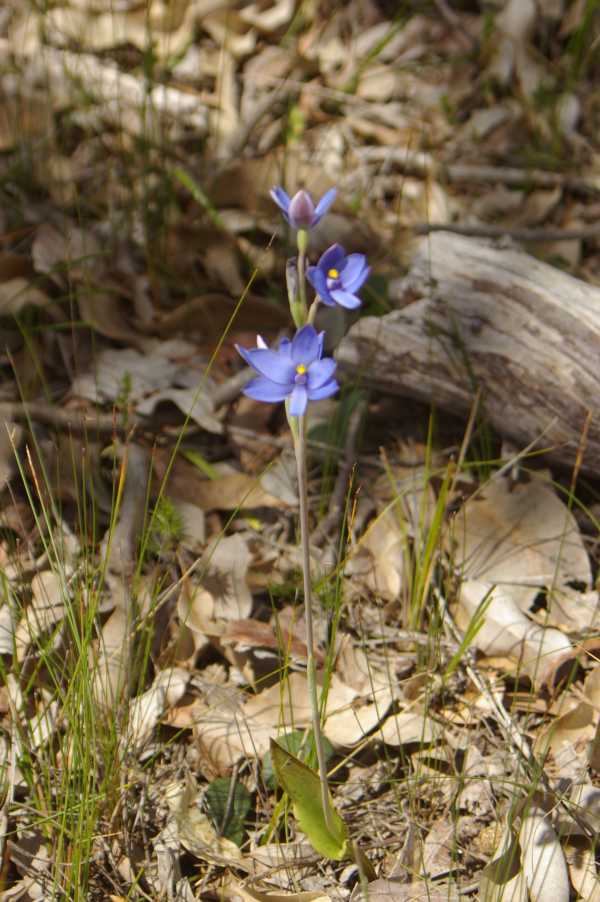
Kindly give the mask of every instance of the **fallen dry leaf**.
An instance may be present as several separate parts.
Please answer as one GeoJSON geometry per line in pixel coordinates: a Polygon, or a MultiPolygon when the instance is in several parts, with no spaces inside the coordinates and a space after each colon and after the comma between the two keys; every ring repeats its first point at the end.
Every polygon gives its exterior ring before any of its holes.
{"type": "Polygon", "coordinates": [[[274,842],[259,846],[250,851],[245,860],[248,865],[249,872],[258,880],[262,877],[268,880],[270,884],[278,886],[285,890],[289,885],[289,869],[293,868],[298,881],[310,875],[312,863],[315,855],[315,851],[309,841],[300,839],[289,842],[274,842]]]}
{"type": "Polygon", "coordinates": [[[252,558],[247,542],[239,532],[229,537],[219,537],[206,549],[200,578],[203,586],[212,598],[212,615],[215,620],[236,620],[249,618],[252,608],[252,597],[247,581],[248,568],[252,558]]]}
{"type": "Polygon", "coordinates": [[[447,876],[453,870],[455,859],[454,845],[455,837],[455,826],[444,817],[435,821],[431,827],[420,850],[420,862],[419,873],[431,879],[438,879],[443,876],[447,876]]]}
{"type": "Polygon", "coordinates": [[[170,668],[160,672],[156,676],[152,685],[147,691],[131,700],[129,704],[129,713],[126,730],[122,740],[123,748],[129,752],[138,753],[148,740],[167,709],[175,706],[184,695],[190,676],[189,672],[179,668],[170,668]]]}
{"type": "Polygon", "coordinates": [[[0,609],[0,654],[5,655],[12,655],[14,650],[15,634],[15,629],[17,617],[14,607],[14,601],[6,585],[3,588],[4,599],[0,609]]]}
{"type": "MultiPolygon", "coordinates": [[[[252,619],[236,620],[229,620],[219,638],[221,644],[238,644],[252,648],[257,648],[271,649],[278,652],[284,651],[293,660],[305,661],[307,656],[306,642],[283,626],[278,628],[271,624],[252,619]]],[[[317,664],[323,663],[324,655],[317,650],[315,657],[317,664]]]]}
{"type": "Polygon", "coordinates": [[[285,893],[269,891],[261,892],[255,889],[238,885],[228,889],[227,899],[231,902],[261,902],[332,902],[331,896],[318,891],[313,891],[293,893],[285,893]]]}
{"type": "Polygon", "coordinates": [[[103,258],[102,246],[91,230],[84,230],[67,221],[60,228],[56,225],[42,224],[37,230],[32,249],[33,262],[36,271],[49,276],[61,287],[66,286],[71,278],[80,278],[91,273],[103,258]]]}
{"type": "Polygon", "coordinates": [[[532,96],[539,86],[543,78],[543,70],[534,60],[530,43],[537,17],[537,9],[535,0],[507,0],[502,11],[495,19],[495,26],[497,30],[492,60],[487,71],[490,77],[504,85],[508,83],[514,72],[525,95],[532,96]]]}
{"type": "Polygon", "coordinates": [[[376,482],[374,492],[376,498],[388,502],[396,499],[400,504],[401,520],[406,523],[409,535],[416,539],[426,534],[432,523],[436,504],[436,496],[431,481],[431,468],[437,465],[436,460],[430,461],[428,467],[416,463],[423,460],[427,453],[426,449],[413,445],[402,445],[399,450],[403,457],[415,459],[415,466],[392,466],[387,460],[383,461],[386,471],[376,482]]]}
{"type": "Polygon", "coordinates": [[[386,507],[369,526],[353,550],[346,566],[345,573],[353,591],[361,582],[368,590],[385,599],[395,600],[399,597],[403,583],[405,564],[405,557],[408,553],[406,525],[399,518],[399,503],[391,507],[386,507]]]}
{"type": "Polygon", "coordinates": [[[423,711],[416,710],[414,711],[397,713],[388,717],[377,732],[376,736],[389,745],[397,747],[409,744],[429,744],[441,738],[441,730],[433,720],[423,711]]]}
{"type": "Polygon", "coordinates": [[[569,902],[570,895],[569,880],[564,854],[559,839],[554,830],[547,815],[539,809],[533,808],[523,819],[519,836],[521,848],[521,862],[530,897],[531,902],[569,902]]]}
{"type": "Polygon", "coordinates": [[[528,481],[514,484],[508,477],[495,477],[465,504],[455,519],[448,547],[455,568],[462,578],[459,590],[457,619],[464,630],[481,605],[486,605],[482,626],[473,639],[473,644],[487,655],[509,658],[538,684],[543,683],[571,647],[568,638],[550,625],[555,623],[579,629],[590,626],[596,616],[596,599],[570,589],[569,583],[576,582],[586,587],[591,584],[591,565],[578,526],[571,512],[542,477],[533,474],[528,481]],[[530,620],[529,611],[541,588],[547,589],[549,594],[548,609],[543,619],[544,628],[530,620]]]}
{"type": "Polygon", "coordinates": [[[493,853],[489,862],[480,873],[479,884],[479,897],[482,902],[505,902],[528,902],[528,891],[524,873],[520,865],[518,840],[508,826],[504,826],[501,832],[499,841],[493,853]]]}
{"type": "Polygon", "coordinates": [[[214,388],[213,381],[204,375],[205,365],[198,361],[197,349],[189,343],[174,339],[156,345],[152,352],[141,353],[133,349],[105,349],[96,356],[94,371],[76,376],[71,387],[72,394],[99,403],[120,400],[145,415],[151,414],[159,402],[170,401],[200,426],[210,432],[220,434],[223,430],[219,415],[213,411],[210,393],[214,388]]]}
{"type": "Polygon", "coordinates": [[[564,808],[557,812],[554,821],[555,830],[561,838],[568,837],[583,837],[600,832],[600,790],[585,778],[585,781],[578,784],[574,783],[571,790],[568,807],[564,808]],[[570,813],[569,808],[577,816],[577,820],[570,813]]]}
{"type": "Polygon", "coordinates": [[[48,295],[27,279],[22,277],[16,277],[0,283],[0,316],[4,317],[15,316],[27,307],[49,307],[51,303],[48,295]]]}
{"type": "Polygon", "coordinates": [[[560,587],[553,587],[548,593],[546,602],[547,608],[547,620],[548,624],[564,630],[582,632],[596,628],[600,625],[600,594],[596,589],[585,592],[579,591],[567,585],[560,587]]]}
{"type": "Polygon", "coordinates": [[[174,818],[179,841],[186,850],[196,857],[217,865],[227,867],[239,867],[242,857],[240,849],[231,841],[217,834],[211,822],[198,806],[199,790],[193,777],[188,773],[184,781],[176,781],[167,787],[165,799],[174,818]]]}
{"type": "Polygon", "coordinates": [[[464,505],[454,521],[449,551],[455,568],[466,579],[484,581],[499,586],[526,614],[541,587],[561,587],[573,580],[589,588],[591,581],[590,561],[575,518],[547,481],[533,474],[529,481],[515,484],[505,476],[494,478],[464,505]]]}
{"type": "Polygon", "coordinates": [[[580,773],[588,762],[588,758],[593,752],[593,743],[600,718],[600,667],[596,666],[586,677],[581,694],[576,695],[571,692],[565,699],[561,699],[558,715],[555,720],[540,730],[536,740],[536,749],[544,756],[549,748],[561,763],[561,769],[570,777],[573,769],[580,773]]]}
{"type": "MultiPolygon", "coordinates": [[[[339,636],[339,648],[337,654],[336,672],[341,680],[361,695],[365,695],[381,691],[395,691],[393,677],[386,663],[374,660],[374,656],[360,646],[349,634],[339,636]]],[[[408,668],[412,667],[413,655],[407,655],[405,660],[408,668]]],[[[402,694],[406,699],[406,684],[402,685],[402,694]]],[[[396,666],[395,670],[397,674],[400,668],[396,666]]],[[[401,657],[397,665],[402,663],[401,657]]]]}
{"type": "Polygon", "coordinates": [[[570,652],[572,647],[568,638],[558,630],[539,626],[530,620],[515,601],[509,586],[497,586],[492,583],[470,579],[462,582],[459,589],[459,605],[457,613],[457,621],[463,630],[467,630],[469,624],[482,605],[486,605],[482,626],[472,639],[472,645],[490,657],[506,657],[516,664],[520,670],[540,684],[546,681],[548,674],[553,673],[556,664],[564,659],[565,654],[570,652]]]}
{"type": "Polygon", "coordinates": [[[579,897],[586,902],[600,902],[600,877],[597,870],[594,852],[591,844],[567,847],[565,853],[570,880],[579,897]]]}
{"type": "MultiPolygon", "coordinates": [[[[201,475],[197,468],[187,461],[177,458],[170,472],[166,487],[167,494],[174,499],[186,501],[205,511],[220,510],[251,509],[261,507],[287,508],[288,504],[264,486],[264,479],[267,474],[256,476],[235,472],[209,479],[201,475]]],[[[163,479],[170,456],[158,450],[152,457],[158,480],[163,479]]]]}
{"type": "MultiPolygon", "coordinates": [[[[194,720],[199,745],[220,772],[226,772],[241,756],[260,757],[268,751],[270,739],[276,738],[279,732],[305,728],[311,724],[311,710],[307,680],[304,674],[292,673],[286,681],[276,684],[249,698],[243,705],[208,709],[194,720]]],[[[361,699],[358,693],[346,685],[334,674],[331,679],[328,693],[324,732],[332,744],[343,747],[357,744],[379,723],[392,702],[392,693],[383,691],[371,697],[361,699]]]]}
{"type": "Polygon", "coordinates": [[[17,652],[18,659],[23,660],[27,650],[39,637],[53,626],[63,619],[65,612],[65,597],[68,589],[64,583],[64,574],[48,570],[35,575],[32,580],[31,585],[33,597],[31,603],[26,609],[17,627],[14,639],[17,652]]]}
{"type": "MultiPolygon", "coordinates": [[[[437,885],[427,881],[415,882],[408,884],[398,880],[380,878],[368,884],[368,896],[369,902],[426,902],[459,902],[460,897],[456,887],[449,885],[437,885]]],[[[353,892],[350,898],[352,902],[359,902],[363,897],[362,892],[358,886],[353,892]]]]}
{"type": "Polygon", "coordinates": [[[90,651],[90,668],[93,673],[92,692],[95,700],[99,707],[105,710],[112,710],[121,703],[123,697],[128,694],[128,683],[131,676],[131,642],[132,614],[123,606],[118,604],[104,625],[100,636],[90,651]]]}

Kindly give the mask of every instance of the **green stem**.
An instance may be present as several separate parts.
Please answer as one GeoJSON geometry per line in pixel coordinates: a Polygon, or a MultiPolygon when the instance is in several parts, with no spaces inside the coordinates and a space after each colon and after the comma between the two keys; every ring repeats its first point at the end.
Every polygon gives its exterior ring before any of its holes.
{"type": "Polygon", "coordinates": [[[291,258],[287,261],[286,268],[286,281],[288,297],[292,318],[295,325],[298,329],[305,325],[306,319],[306,309],[302,302],[299,291],[298,258],[291,258]]]}
{"type": "Polygon", "coordinates": [[[330,832],[334,833],[330,812],[330,798],[321,724],[320,710],[317,686],[314,647],[314,633],[312,611],[312,596],[310,562],[307,465],[306,454],[306,416],[298,417],[298,427],[295,448],[298,476],[300,524],[306,629],[307,633],[307,676],[312,718],[312,726],[317,757],[323,809],[327,827],[330,832]]]}
{"type": "Polygon", "coordinates": [[[307,314],[306,281],[306,262],[307,258],[306,254],[308,245],[308,231],[300,229],[297,233],[297,239],[298,255],[297,259],[298,279],[298,285],[299,301],[303,314],[304,322],[306,322],[307,314]]]}

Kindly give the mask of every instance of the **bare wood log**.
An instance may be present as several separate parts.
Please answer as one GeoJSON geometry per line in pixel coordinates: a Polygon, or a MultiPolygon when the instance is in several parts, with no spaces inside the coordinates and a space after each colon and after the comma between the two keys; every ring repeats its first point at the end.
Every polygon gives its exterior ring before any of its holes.
{"type": "Polygon", "coordinates": [[[589,424],[584,466],[588,471],[600,469],[600,290],[512,247],[503,247],[440,231],[419,243],[408,275],[393,286],[400,309],[380,318],[363,318],[352,327],[336,352],[341,366],[363,376],[368,384],[399,395],[415,397],[453,412],[467,414],[480,388],[485,415],[498,432],[524,446],[541,437],[540,447],[551,447],[551,455],[565,465],[573,465],[586,428],[589,424]]]}

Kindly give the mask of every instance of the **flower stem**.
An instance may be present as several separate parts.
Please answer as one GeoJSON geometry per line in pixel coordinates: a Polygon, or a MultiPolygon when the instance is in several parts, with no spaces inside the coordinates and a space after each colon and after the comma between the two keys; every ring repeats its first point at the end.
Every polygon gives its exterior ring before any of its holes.
{"type": "Polygon", "coordinates": [[[295,449],[297,463],[299,498],[300,525],[306,630],[307,634],[307,676],[312,718],[312,726],[317,757],[323,810],[326,825],[329,831],[333,833],[330,811],[330,798],[321,724],[320,710],[317,686],[314,647],[314,634],[312,614],[312,597],[310,563],[308,503],[306,424],[306,416],[300,416],[298,420],[298,428],[295,449]]]}
{"type": "Polygon", "coordinates": [[[297,261],[298,279],[299,301],[303,314],[303,321],[302,326],[306,322],[307,316],[306,279],[305,270],[306,272],[306,254],[308,243],[308,231],[301,229],[297,233],[297,240],[298,254],[297,261]]]}
{"type": "Polygon", "coordinates": [[[298,329],[305,325],[306,319],[306,309],[302,302],[299,292],[298,258],[289,258],[286,264],[286,282],[288,298],[291,313],[294,323],[298,329]]]}

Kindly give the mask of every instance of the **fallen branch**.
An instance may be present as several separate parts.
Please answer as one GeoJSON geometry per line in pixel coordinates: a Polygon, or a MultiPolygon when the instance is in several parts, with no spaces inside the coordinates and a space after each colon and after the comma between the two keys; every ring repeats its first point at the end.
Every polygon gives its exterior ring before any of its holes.
{"type": "Polygon", "coordinates": [[[503,248],[441,231],[420,242],[408,276],[390,287],[390,292],[404,308],[380,318],[369,317],[356,322],[338,348],[338,361],[370,385],[391,393],[414,397],[467,416],[476,390],[481,390],[482,412],[501,435],[511,437],[520,447],[538,439],[554,458],[573,467],[591,413],[583,469],[596,471],[600,465],[600,420],[598,413],[600,394],[600,290],[534,258],[513,247],[503,248]]]}
{"type": "Polygon", "coordinates": [[[132,415],[128,416],[127,427],[120,423],[118,416],[114,413],[105,414],[99,413],[92,413],[74,408],[60,408],[45,402],[32,401],[28,402],[0,402],[0,420],[5,421],[27,422],[32,421],[55,427],[60,430],[69,431],[76,433],[95,433],[99,435],[106,435],[123,436],[130,433],[134,427],[140,425],[140,421],[132,415]]]}
{"type": "MultiPolygon", "coordinates": [[[[0,402],[0,420],[5,421],[28,422],[29,420],[48,425],[63,431],[70,431],[76,433],[88,432],[103,435],[126,436],[135,428],[139,428],[144,424],[146,428],[151,425],[151,418],[141,418],[129,411],[125,423],[118,412],[105,413],[95,412],[87,407],[86,411],[76,408],[61,408],[43,401],[29,401],[25,402],[0,402]]],[[[214,388],[212,400],[213,410],[237,398],[243,387],[253,375],[251,368],[246,367],[214,388]]]]}
{"type": "Polygon", "coordinates": [[[527,242],[544,241],[577,241],[600,237],[600,223],[596,223],[576,229],[546,228],[509,227],[481,224],[466,225],[462,224],[438,223],[420,223],[413,226],[412,230],[419,235],[425,235],[437,232],[447,232],[463,236],[494,239],[510,238],[515,241],[527,242]]]}
{"type": "Polygon", "coordinates": [[[499,184],[516,187],[551,189],[558,186],[574,193],[587,195],[600,193],[600,181],[596,178],[584,178],[561,173],[508,167],[468,164],[448,164],[438,163],[430,154],[403,148],[373,146],[355,149],[355,153],[364,163],[378,163],[388,167],[392,166],[405,174],[420,177],[432,177],[439,181],[455,184],[473,183],[494,185],[499,184]]]}

